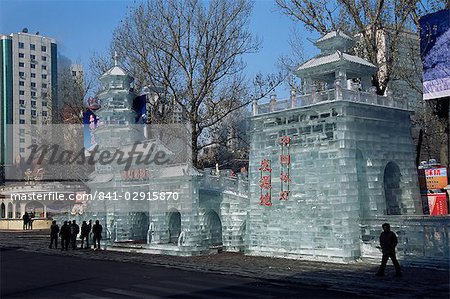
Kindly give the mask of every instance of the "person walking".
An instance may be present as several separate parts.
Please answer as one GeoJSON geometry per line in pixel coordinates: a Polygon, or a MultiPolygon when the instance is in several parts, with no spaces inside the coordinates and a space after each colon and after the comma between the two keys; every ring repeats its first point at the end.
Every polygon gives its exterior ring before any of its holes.
{"type": "Polygon", "coordinates": [[[61,250],[68,250],[68,246],[70,238],[70,227],[68,223],[68,221],[64,221],[63,225],[62,225],[60,230],[61,244],[61,250]]]}
{"type": "Polygon", "coordinates": [[[60,230],[58,225],[57,225],[55,220],[53,220],[50,229],[50,239],[51,237],[49,248],[51,249],[54,241],[55,244],[55,249],[57,249],[58,239],[58,234],[60,230]]]}
{"type": "Polygon", "coordinates": [[[85,220],[84,222],[83,220],[81,228],[81,234],[80,239],[81,237],[81,249],[85,248],[84,247],[84,241],[85,239],[87,244],[86,248],[88,248],[89,231],[89,227],[85,220]]]}
{"type": "Polygon", "coordinates": [[[27,230],[28,228],[28,223],[30,219],[30,217],[28,213],[29,212],[25,212],[25,213],[22,218],[23,220],[23,230],[27,230]]]}
{"type": "Polygon", "coordinates": [[[33,223],[35,215],[33,212],[31,214],[30,212],[28,223],[28,229],[32,230],[33,228],[33,223]]]}
{"type": "Polygon", "coordinates": [[[87,248],[90,248],[89,243],[90,236],[92,229],[92,220],[89,220],[88,225],[87,231],[86,244],[87,248]]]}
{"type": "Polygon", "coordinates": [[[93,236],[94,250],[100,250],[100,243],[102,231],[102,226],[99,222],[99,220],[96,220],[95,224],[93,225],[92,230],[93,236]],[[97,245],[97,247],[95,246],[97,245]],[[97,244],[96,243],[97,241],[97,244]]]}
{"type": "Polygon", "coordinates": [[[389,223],[385,223],[382,225],[383,231],[380,236],[380,243],[382,251],[382,259],[381,264],[377,273],[376,272],[376,276],[384,276],[386,265],[389,258],[390,258],[395,268],[397,278],[398,277],[402,276],[401,269],[396,257],[395,248],[398,242],[396,234],[390,230],[390,226],[389,223]]]}
{"type": "Polygon", "coordinates": [[[76,241],[77,235],[78,235],[80,231],[80,227],[79,226],[76,222],[76,220],[73,220],[71,225],[70,226],[70,236],[72,248],[73,250],[77,249],[76,241]]]}

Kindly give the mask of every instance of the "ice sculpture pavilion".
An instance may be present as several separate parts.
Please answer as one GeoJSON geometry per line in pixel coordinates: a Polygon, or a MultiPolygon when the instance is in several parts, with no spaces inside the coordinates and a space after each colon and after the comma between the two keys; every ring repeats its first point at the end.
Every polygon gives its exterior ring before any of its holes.
{"type": "Polygon", "coordinates": [[[250,188],[249,192],[250,202],[247,229],[248,254],[255,255],[326,258],[348,261],[361,257],[361,223],[366,219],[386,215],[412,215],[421,213],[421,209],[410,124],[410,113],[405,104],[398,99],[376,95],[371,84],[371,77],[377,68],[365,59],[346,53],[353,44],[353,39],[338,30],[327,34],[315,42],[321,53],[298,67],[295,72],[303,81],[303,94],[293,94],[289,100],[277,101],[273,95],[269,103],[261,105],[254,103],[253,108],[249,174],[250,188]]]}

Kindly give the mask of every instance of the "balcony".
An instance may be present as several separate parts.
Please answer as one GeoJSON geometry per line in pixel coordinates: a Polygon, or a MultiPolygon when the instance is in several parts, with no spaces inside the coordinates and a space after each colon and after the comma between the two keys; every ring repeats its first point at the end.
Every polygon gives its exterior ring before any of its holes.
{"type": "Polygon", "coordinates": [[[333,89],[308,94],[293,96],[289,99],[285,99],[277,100],[273,95],[269,103],[261,104],[253,103],[253,115],[258,115],[302,107],[306,107],[324,103],[343,101],[362,103],[370,105],[388,107],[406,110],[408,110],[408,105],[407,101],[398,100],[396,101],[391,97],[381,96],[368,92],[340,88],[339,90],[333,89]]]}

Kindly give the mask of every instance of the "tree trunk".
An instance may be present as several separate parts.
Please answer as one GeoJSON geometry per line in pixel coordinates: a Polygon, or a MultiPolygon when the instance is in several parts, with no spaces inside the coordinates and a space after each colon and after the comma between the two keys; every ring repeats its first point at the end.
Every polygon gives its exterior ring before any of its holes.
{"type": "Polygon", "coordinates": [[[423,142],[423,138],[424,132],[422,128],[419,131],[418,142],[417,140],[416,151],[416,166],[418,167],[420,163],[421,149],[423,142]]]}
{"type": "MultiPolygon", "coordinates": [[[[199,134],[198,131],[193,128],[192,130],[193,130],[191,134],[191,140],[192,158],[192,166],[198,168],[198,155],[199,153],[197,145],[198,139],[199,134]]],[[[194,128],[194,125],[193,126],[194,128]]]]}

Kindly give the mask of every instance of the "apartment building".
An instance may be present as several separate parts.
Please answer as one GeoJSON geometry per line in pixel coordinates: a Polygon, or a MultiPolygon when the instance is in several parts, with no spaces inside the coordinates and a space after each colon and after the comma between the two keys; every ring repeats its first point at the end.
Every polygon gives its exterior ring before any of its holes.
{"type": "Polygon", "coordinates": [[[11,164],[19,153],[23,158],[29,155],[29,146],[36,141],[32,134],[26,134],[31,125],[48,124],[56,121],[55,117],[57,109],[57,45],[54,39],[37,34],[30,34],[26,28],[21,32],[8,35],[0,34],[0,77],[1,81],[0,96],[0,164],[11,164]]]}

